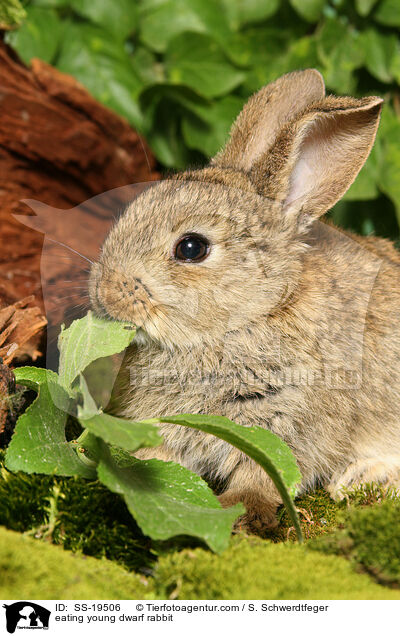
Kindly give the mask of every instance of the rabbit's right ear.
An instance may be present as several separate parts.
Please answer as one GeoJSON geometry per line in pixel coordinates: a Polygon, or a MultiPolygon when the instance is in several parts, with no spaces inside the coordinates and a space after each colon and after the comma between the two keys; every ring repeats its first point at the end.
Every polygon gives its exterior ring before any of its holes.
{"type": "Polygon", "coordinates": [[[325,95],[324,81],[320,73],[315,68],[286,74],[274,82],[267,85],[250,98],[237,118],[232,127],[228,143],[214,158],[211,163],[222,168],[231,168],[248,172],[256,161],[272,147],[282,127],[294,119],[312,103],[322,100],[325,95]]]}

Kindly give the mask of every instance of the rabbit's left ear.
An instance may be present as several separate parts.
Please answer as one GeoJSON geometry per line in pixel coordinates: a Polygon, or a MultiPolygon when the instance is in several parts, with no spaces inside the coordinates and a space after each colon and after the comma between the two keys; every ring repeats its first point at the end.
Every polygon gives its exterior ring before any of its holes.
{"type": "Polygon", "coordinates": [[[272,148],[253,164],[249,176],[260,193],[281,203],[285,212],[301,216],[300,225],[304,227],[312,220],[318,217],[335,204],[353,182],[368,156],[374,141],[379,121],[383,100],[378,97],[369,97],[361,99],[328,97],[313,105],[295,121],[282,128],[272,148]]]}

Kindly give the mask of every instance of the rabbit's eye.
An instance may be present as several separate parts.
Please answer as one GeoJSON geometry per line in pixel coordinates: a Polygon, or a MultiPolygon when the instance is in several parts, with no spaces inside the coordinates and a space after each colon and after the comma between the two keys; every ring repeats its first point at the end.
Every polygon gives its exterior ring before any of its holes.
{"type": "Polygon", "coordinates": [[[206,238],[197,234],[189,234],[179,239],[175,246],[174,255],[177,260],[188,262],[199,262],[203,260],[208,256],[210,249],[210,244],[206,238]]]}

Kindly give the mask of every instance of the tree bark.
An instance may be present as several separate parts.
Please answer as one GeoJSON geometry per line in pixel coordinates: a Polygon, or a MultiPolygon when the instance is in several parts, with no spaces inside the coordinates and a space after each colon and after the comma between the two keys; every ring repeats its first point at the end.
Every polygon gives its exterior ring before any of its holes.
{"type": "MultiPolygon", "coordinates": [[[[43,325],[43,299],[41,287],[40,264],[43,235],[14,218],[13,214],[33,214],[22,199],[36,199],[56,208],[69,209],[98,194],[120,186],[157,179],[160,175],[154,170],[155,160],[145,142],[126,121],[100,104],[73,78],[58,71],[40,60],[34,59],[28,69],[5,44],[0,43],[0,310],[30,296],[30,306],[39,308],[35,314],[35,324],[40,326],[27,342],[21,325],[25,324],[27,329],[32,329],[25,306],[14,311],[25,312],[25,321],[20,320],[18,329],[13,328],[20,341],[12,343],[12,328],[7,336],[7,346],[14,344],[25,355],[39,350],[40,331],[43,325]]],[[[91,209],[90,230],[96,235],[96,223],[104,234],[104,220],[101,212],[91,209]]],[[[68,223],[67,209],[64,217],[57,214],[58,222],[68,223]]]]}

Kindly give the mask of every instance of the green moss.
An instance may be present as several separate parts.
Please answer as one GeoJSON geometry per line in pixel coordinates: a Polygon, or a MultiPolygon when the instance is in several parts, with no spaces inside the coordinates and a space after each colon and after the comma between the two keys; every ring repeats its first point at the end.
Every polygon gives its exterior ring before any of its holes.
{"type": "MultiPolygon", "coordinates": [[[[377,484],[366,484],[355,489],[344,492],[344,498],[340,501],[334,501],[325,489],[319,488],[296,499],[295,504],[299,514],[303,534],[305,541],[331,534],[344,524],[347,517],[346,511],[351,507],[363,507],[378,504],[388,499],[397,498],[394,493],[377,484]]],[[[266,533],[266,537],[276,542],[289,540],[295,542],[295,533],[284,507],[278,509],[278,518],[279,524],[277,528],[266,533]]]]}
{"type": "Polygon", "coordinates": [[[0,597],[4,599],[20,598],[43,599],[55,598],[60,599],[124,599],[167,598],[192,599],[400,599],[400,591],[387,589],[373,582],[367,575],[355,573],[350,564],[342,558],[310,551],[304,546],[292,544],[275,544],[256,538],[233,538],[229,549],[219,556],[201,548],[172,553],[161,557],[155,571],[155,580],[130,573],[114,563],[70,553],[42,541],[36,541],[26,536],[0,528],[0,597]]]}
{"type": "MultiPolygon", "coordinates": [[[[299,514],[303,535],[305,540],[311,539],[332,532],[337,526],[338,518],[347,505],[345,501],[335,502],[324,489],[317,489],[311,493],[301,496],[296,499],[295,504],[299,514]]],[[[277,528],[267,533],[266,536],[275,542],[290,540],[295,541],[296,537],[289,518],[284,507],[281,507],[278,511],[278,518],[279,524],[277,528]]]]}
{"type": "Polygon", "coordinates": [[[28,532],[38,538],[43,538],[56,544],[63,545],[65,549],[82,552],[87,555],[98,557],[105,557],[123,565],[129,569],[150,568],[155,558],[150,540],[142,534],[126,507],[121,497],[111,492],[97,482],[88,482],[81,479],[52,477],[40,475],[13,474],[2,468],[0,479],[0,525],[19,532],[28,532]]]}
{"type": "MultiPolygon", "coordinates": [[[[365,574],[357,574],[355,570],[360,568],[376,577],[379,582],[400,586],[400,504],[385,499],[385,493],[376,486],[349,493],[346,500],[336,504],[323,489],[296,499],[307,547],[296,545],[294,533],[283,507],[279,512],[280,525],[276,531],[267,533],[266,539],[235,537],[229,549],[219,557],[205,550],[189,537],[182,537],[166,542],[152,542],[140,532],[121,498],[98,483],[80,479],[9,473],[3,466],[0,478],[0,523],[10,529],[32,535],[48,548],[51,543],[61,545],[67,550],[114,561],[128,569],[148,573],[153,570],[158,556],[160,560],[156,570],[156,588],[160,597],[199,598],[400,598],[390,594],[400,594],[380,587],[365,574]]],[[[26,559],[31,546],[26,537],[20,537],[19,557],[13,550],[2,553],[3,584],[9,597],[13,597],[14,565],[26,559]]],[[[37,598],[45,598],[48,585],[37,580],[37,598]]],[[[51,567],[40,570],[45,579],[51,567]]]]}
{"type": "Polygon", "coordinates": [[[341,554],[351,560],[359,569],[363,569],[369,572],[381,582],[400,586],[400,502],[395,500],[387,499],[376,505],[360,508],[350,508],[343,521],[344,528],[336,532],[331,536],[311,544],[310,547],[329,553],[341,554]]]}
{"type": "MultiPolygon", "coordinates": [[[[43,538],[72,551],[80,551],[90,556],[105,557],[134,570],[147,572],[153,565],[158,553],[196,546],[200,543],[190,538],[179,538],[163,543],[153,542],[143,535],[128,511],[121,497],[111,492],[97,482],[90,482],[80,479],[55,477],[40,475],[12,474],[3,468],[0,480],[0,525],[21,532],[28,532],[37,538],[43,538]]],[[[335,504],[323,489],[295,500],[300,512],[304,535],[306,539],[331,531],[335,524],[337,512],[341,505],[335,504]]],[[[288,539],[295,541],[295,533],[290,530],[290,522],[283,507],[280,511],[280,525],[275,532],[267,533],[266,537],[276,542],[288,539]]]]}
{"type": "Polygon", "coordinates": [[[105,560],[99,560],[65,552],[59,547],[40,542],[0,527],[0,598],[5,600],[18,598],[41,599],[133,599],[154,598],[152,581],[133,573],[128,572],[116,564],[105,560]]]}
{"type": "Polygon", "coordinates": [[[174,553],[160,558],[155,571],[156,596],[183,599],[400,599],[400,591],[387,589],[375,583],[366,574],[357,574],[349,563],[342,558],[310,551],[304,546],[293,544],[276,544],[256,538],[235,538],[223,555],[216,555],[201,548],[174,553]]]}

